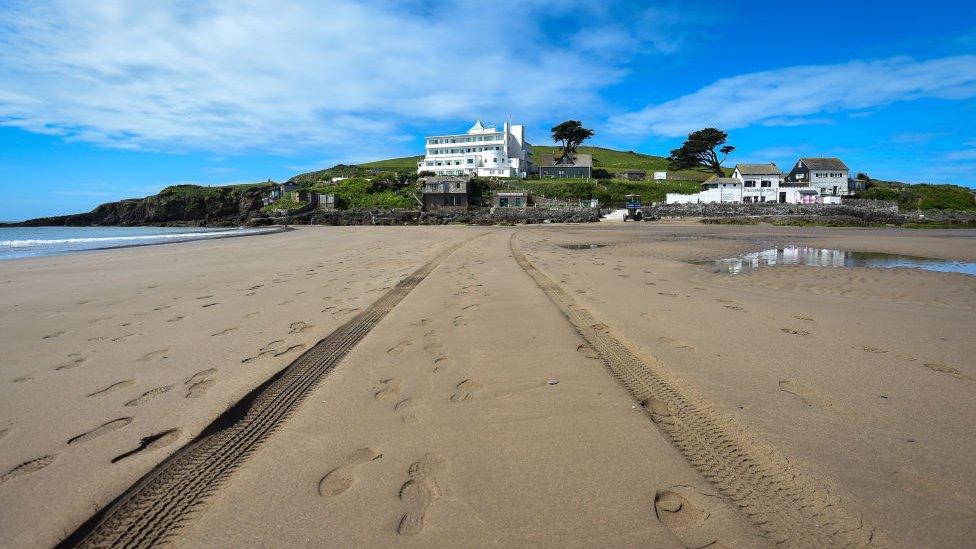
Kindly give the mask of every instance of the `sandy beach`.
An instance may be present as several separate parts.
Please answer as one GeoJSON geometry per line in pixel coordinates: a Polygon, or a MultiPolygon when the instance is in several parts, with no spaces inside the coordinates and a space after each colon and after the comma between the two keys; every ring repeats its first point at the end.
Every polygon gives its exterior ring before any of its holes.
{"type": "Polygon", "coordinates": [[[165,540],[182,547],[300,546],[507,547],[545,546],[658,547],[872,546],[966,547],[976,534],[976,276],[902,269],[779,266],[733,276],[696,262],[784,245],[976,261],[973,231],[712,226],[686,222],[511,227],[311,227],[270,235],[0,261],[0,546],[51,547],[77,531],[71,543],[136,546],[165,540]]]}

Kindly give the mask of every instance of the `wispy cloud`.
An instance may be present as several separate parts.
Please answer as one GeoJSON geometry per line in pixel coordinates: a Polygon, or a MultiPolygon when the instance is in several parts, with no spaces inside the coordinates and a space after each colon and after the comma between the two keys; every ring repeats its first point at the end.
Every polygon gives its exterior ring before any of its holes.
{"type": "Polygon", "coordinates": [[[923,61],[904,57],[830,65],[800,66],[747,74],[721,79],[691,94],[633,112],[611,117],[608,129],[619,134],[655,134],[668,137],[676,137],[705,126],[715,126],[726,130],[755,125],[796,125],[829,122],[829,113],[866,109],[900,101],[930,98],[953,100],[976,97],[976,55],[963,55],[923,61]]]}
{"type": "MultiPolygon", "coordinates": [[[[320,149],[339,152],[352,141],[370,144],[375,152],[398,145],[407,127],[482,114],[544,117],[576,104],[601,105],[597,88],[620,80],[625,57],[608,64],[601,52],[617,52],[619,36],[627,36],[632,49],[657,39],[612,22],[595,10],[587,21],[596,25],[585,48],[561,46],[547,37],[542,23],[575,10],[590,10],[582,0],[558,5],[529,0],[511,3],[384,1],[283,2],[268,0],[234,2],[190,1],[166,2],[105,0],[97,2],[14,2],[5,6],[0,32],[0,124],[113,147],[164,150],[261,150],[273,152],[320,149]]],[[[660,51],[670,51],[675,45],[662,43],[660,51]]]]}

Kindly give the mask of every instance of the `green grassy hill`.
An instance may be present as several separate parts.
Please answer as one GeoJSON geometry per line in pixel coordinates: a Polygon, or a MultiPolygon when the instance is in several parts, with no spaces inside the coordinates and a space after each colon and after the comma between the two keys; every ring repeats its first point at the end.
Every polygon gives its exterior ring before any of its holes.
{"type": "MultiPolygon", "coordinates": [[[[622,203],[624,194],[640,194],[645,202],[662,201],[668,192],[693,193],[699,190],[698,184],[712,175],[708,170],[702,169],[675,171],[668,170],[666,158],[632,151],[622,151],[596,146],[581,146],[577,152],[592,155],[594,171],[602,170],[609,173],[590,181],[567,179],[492,180],[490,186],[494,189],[521,189],[530,191],[539,196],[569,200],[597,198],[606,206],[622,203]],[[648,180],[637,182],[614,180],[612,174],[630,170],[646,171],[648,180]],[[654,171],[668,171],[669,180],[660,182],[652,181],[654,171]]],[[[867,190],[861,192],[858,197],[896,201],[902,210],[931,209],[976,210],[976,203],[968,189],[955,185],[911,185],[893,181],[883,181],[871,179],[867,190]]],[[[423,156],[411,156],[374,161],[358,165],[342,165],[293,177],[289,181],[306,186],[321,184],[336,176],[377,178],[397,172],[416,173],[416,164],[423,156]]],[[[535,156],[558,153],[560,148],[553,146],[533,146],[535,156]]],[[[729,167],[725,169],[728,175],[733,169],[729,167]]],[[[387,196],[383,202],[394,199],[387,196]]]]}
{"type": "MultiPolygon", "coordinates": [[[[620,151],[603,147],[591,146],[580,146],[577,152],[593,155],[593,169],[603,169],[611,173],[632,170],[642,170],[648,172],[648,179],[653,178],[653,171],[668,171],[666,157],[650,155],[633,151],[620,151]]],[[[360,164],[362,168],[382,170],[414,170],[418,161],[422,160],[423,155],[388,159],[360,164]]],[[[671,172],[672,179],[687,181],[703,181],[713,174],[705,170],[684,170],[677,172],[671,172]]],[[[533,145],[533,152],[537,156],[544,154],[559,154],[560,148],[556,146],[541,146],[533,145]]],[[[731,173],[731,169],[726,170],[731,173]]]]}
{"type": "Polygon", "coordinates": [[[416,170],[418,162],[424,158],[422,154],[417,156],[404,157],[382,160],[360,164],[363,168],[383,170],[416,170]]]}
{"type": "Polygon", "coordinates": [[[869,179],[867,184],[868,188],[858,193],[857,198],[895,201],[903,211],[939,209],[937,210],[976,210],[976,200],[970,189],[958,185],[944,184],[939,185],[929,184],[909,184],[893,181],[869,179]]]}

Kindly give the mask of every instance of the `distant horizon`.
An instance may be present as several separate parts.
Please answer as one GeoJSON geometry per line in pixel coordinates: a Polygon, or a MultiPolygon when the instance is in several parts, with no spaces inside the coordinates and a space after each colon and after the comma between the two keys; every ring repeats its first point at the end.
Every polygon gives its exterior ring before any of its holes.
{"type": "Polygon", "coordinates": [[[154,194],[164,187],[185,182],[210,186],[284,178],[341,163],[353,164],[423,154],[423,136],[463,131],[477,118],[497,124],[508,119],[524,124],[529,142],[547,147],[550,126],[572,118],[595,130],[594,146],[665,156],[690,132],[710,125],[726,131],[736,150],[729,162],[774,162],[783,167],[804,156],[835,156],[876,179],[976,186],[976,4],[939,0],[922,10],[889,5],[885,10],[835,0],[796,8],[769,1],[740,4],[709,0],[692,8],[670,1],[589,3],[574,0],[554,6],[516,1],[487,12],[474,2],[417,4],[407,0],[381,4],[338,0],[327,6],[305,1],[249,3],[246,7],[219,4],[139,5],[113,0],[93,4],[0,0],[0,42],[5,50],[0,69],[0,217],[17,220],[89,211],[100,203],[154,194]],[[456,31],[476,18],[482,30],[477,40],[456,41],[456,31]],[[747,29],[774,29],[769,34],[742,41],[747,29]],[[789,38],[798,23],[805,29],[802,38],[789,38]]]}

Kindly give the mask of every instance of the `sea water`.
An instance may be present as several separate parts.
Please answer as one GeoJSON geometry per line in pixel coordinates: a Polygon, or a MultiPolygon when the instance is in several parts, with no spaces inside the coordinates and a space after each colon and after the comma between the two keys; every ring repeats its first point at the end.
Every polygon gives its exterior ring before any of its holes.
{"type": "Polygon", "coordinates": [[[836,267],[905,268],[944,272],[953,272],[971,275],[976,275],[976,263],[943,259],[884,253],[851,251],[799,246],[771,248],[734,257],[698,262],[704,264],[713,264],[716,272],[724,272],[734,275],[752,272],[763,268],[774,267],[778,265],[824,267],[836,267]]]}
{"type": "Polygon", "coordinates": [[[272,232],[277,229],[255,228],[213,229],[194,227],[0,227],[0,260],[58,254],[85,250],[153,244],[272,232]]]}

